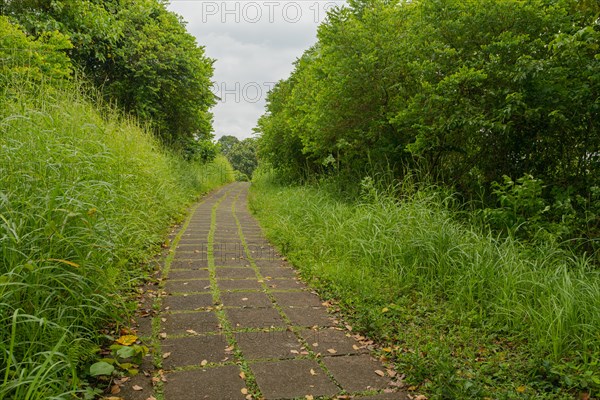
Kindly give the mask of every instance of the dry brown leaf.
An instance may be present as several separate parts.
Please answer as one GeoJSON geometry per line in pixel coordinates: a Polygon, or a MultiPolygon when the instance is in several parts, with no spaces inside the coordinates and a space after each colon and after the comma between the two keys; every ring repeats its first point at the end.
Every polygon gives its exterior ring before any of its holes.
{"type": "Polygon", "coordinates": [[[157,399],[153,396],[151,396],[146,399],[147,400],[155,400],[157,399]]]}
{"type": "Polygon", "coordinates": [[[186,330],[186,332],[191,334],[196,335],[198,334],[195,330],[191,329],[187,329],[189,330],[186,330]]]}
{"type": "Polygon", "coordinates": [[[316,342],[311,344],[313,345],[311,346],[315,347],[318,347],[319,344],[316,342]]]}
{"type": "Polygon", "coordinates": [[[167,319],[165,318],[161,318],[161,322],[164,322],[162,323],[166,322],[167,319]]]}
{"type": "Polygon", "coordinates": [[[164,359],[168,358],[171,354],[171,352],[167,352],[163,354],[162,357],[164,359]]]}
{"type": "Polygon", "coordinates": [[[415,399],[412,400],[427,400],[427,397],[424,395],[419,395],[413,398],[415,399]]]}
{"type": "Polygon", "coordinates": [[[205,366],[208,364],[208,361],[205,359],[201,361],[200,365],[204,367],[205,366]]]}
{"type": "Polygon", "coordinates": [[[117,384],[116,384],[111,387],[110,392],[112,394],[116,394],[120,393],[121,389],[121,387],[117,384]]]}
{"type": "Polygon", "coordinates": [[[138,385],[133,385],[132,388],[135,391],[142,391],[143,389],[144,388],[138,385]]]}
{"type": "Polygon", "coordinates": [[[352,346],[354,350],[358,350],[361,348],[355,344],[352,346]]]}
{"type": "Polygon", "coordinates": [[[389,376],[393,378],[397,375],[397,372],[391,369],[387,369],[386,371],[389,376]]]}
{"type": "Polygon", "coordinates": [[[318,374],[313,370],[315,369],[310,369],[311,376],[312,375],[314,376],[318,374]]]}
{"type": "Polygon", "coordinates": [[[248,393],[248,389],[246,388],[242,388],[241,391],[242,394],[247,395],[248,393]]]}
{"type": "Polygon", "coordinates": [[[242,372],[244,371],[240,372],[239,376],[241,379],[245,379],[246,377],[244,372],[242,372]]]}
{"type": "Polygon", "coordinates": [[[161,339],[165,339],[167,337],[167,333],[163,332],[159,334],[159,336],[161,339]]]}
{"type": "Polygon", "coordinates": [[[380,376],[382,377],[386,375],[385,374],[383,371],[379,370],[375,370],[375,373],[380,376]]]}
{"type": "Polygon", "coordinates": [[[338,351],[332,348],[331,349],[327,349],[327,351],[331,354],[336,354],[337,352],[338,351]]]}
{"type": "Polygon", "coordinates": [[[229,346],[225,348],[225,350],[226,352],[230,352],[234,350],[234,346],[229,346]]]}
{"type": "Polygon", "coordinates": [[[289,351],[294,354],[299,354],[299,352],[300,351],[296,350],[293,349],[289,351]]]}

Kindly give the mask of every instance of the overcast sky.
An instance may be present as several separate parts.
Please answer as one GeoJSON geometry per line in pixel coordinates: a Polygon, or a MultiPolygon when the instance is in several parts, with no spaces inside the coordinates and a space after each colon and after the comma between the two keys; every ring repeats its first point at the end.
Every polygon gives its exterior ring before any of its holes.
{"type": "Polygon", "coordinates": [[[242,138],[250,137],[259,116],[263,114],[266,93],[278,80],[287,78],[292,70],[292,63],[308,48],[316,42],[316,32],[318,24],[323,21],[327,10],[336,5],[342,5],[344,1],[304,0],[258,0],[225,0],[170,0],[169,9],[182,16],[187,22],[187,30],[196,37],[200,45],[205,46],[206,56],[216,59],[213,79],[215,83],[214,91],[221,99],[213,109],[215,136],[232,135],[242,138]]]}

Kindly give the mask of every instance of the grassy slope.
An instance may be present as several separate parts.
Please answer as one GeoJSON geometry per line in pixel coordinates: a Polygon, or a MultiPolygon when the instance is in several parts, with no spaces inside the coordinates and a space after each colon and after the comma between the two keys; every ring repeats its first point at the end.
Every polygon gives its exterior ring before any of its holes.
{"type": "Polygon", "coordinates": [[[147,250],[160,243],[168,227],[199,194],[233,179],[232,169],[223,157],[207,165],[186,162],[166,151],[139,125],[108,110],[101,112],[73,87],[58,89],[45,86],[22,88],[11,86],[0,97],[0,266],[0,398],[34,399],[67,397],[66,392],[77,389],[82,366],[90,363],[98,327],[109,321],[122,319],[125,312],[121,293],[144,274],[143,262],[152,254],[147,250]]]}
{"type": "Polygon", "coordinates": [[[594,387],[590,392],[597,397],[600,384],[597,362],[600,351],[600,313],[600,276],[586,261],[564,253],[553,247],[528,250],[513,240],[498,240],[476,229],[457,223],[437,193],[413,193],[410,184],[404,188],[405,198],[400,203],[369,186],[361,203],[342,202],[322,187],[280,187],[266,175],[258,176],[252,188],[251,205],[269,236],[312,283],[327,296],[339,300],[339,305],[354,326],[385,344],[383,355],[396,363],[400,373],[406,373],[409,384],[421,385],[419,389],[437,398],[571,398],[573,391],[594,387]]]}

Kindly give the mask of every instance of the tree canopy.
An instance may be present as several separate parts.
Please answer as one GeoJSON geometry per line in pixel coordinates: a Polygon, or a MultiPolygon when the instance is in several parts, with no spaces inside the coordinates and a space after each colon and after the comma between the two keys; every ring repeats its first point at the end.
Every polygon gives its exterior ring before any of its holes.
{"type": "Polygon", "coordinates": [[[391,165],[399,174],[407,167],[424,171],[439,181],[453,186],[467,196],[478,196],[482,191],[492,197],[491,183],[504,181],[504,175],[516,179],[528,174],[544,182],[544,195],[549,202],[562,202],[557,218],[568,208],[584,220],[588,233],[599,229],[600,201],[600,59],[598,55],[600,40],[599,7],[596,2],[568,0],[367,0],[353,0],[349,6],[333,9],[318,30],[318,42],[299,58],[290,77],[278,83],[268,96],[267,112],[258,122],[260,157],[289,177],[336,172],[356,177],[376,165],[391,165]]]}
{"type": "Polygon", "coordinates": [[[186,31],[184,23],[180,17],[166,9],[166,2],[159,0],[23,0],[2,2],[0,13],[22,26],[29,35],[39,39],[59,31],[73,44],[67,52],[75,67],[83,71],[86,77],[98,87],[107,98],[128,112],[151,124],[157,135],[167,144],[184,147],[189,143],[212,138],[212,116],[208,110],[216,102],[210,89],[213,70],[213,61],[205,56],[203,48],[197,45],[195,38],[186,31]]]}

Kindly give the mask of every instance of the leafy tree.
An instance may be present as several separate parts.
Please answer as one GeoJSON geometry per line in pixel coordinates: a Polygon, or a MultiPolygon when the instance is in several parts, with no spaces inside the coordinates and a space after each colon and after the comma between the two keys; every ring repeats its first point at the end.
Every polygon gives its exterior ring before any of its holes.
{"type": "Polygon", "coordinates": [[[218,139],[218,143],[220,146],[221,152],[227,157],[233,147],[241,141],[237,138],[237,137],[229,135],[224,135],[218,139]]]}
{"type": "Polygon", "coordinates": [[[256,152],[256,138],[247,138],[241,141],[238,140],[230,149],[226,155],[233,168],[251,179],[253,173],[257,166],[258,162],[256,152]]]}
{"type": "Polygon", "coordinates": [[[23,25],[29,33],[40,38],[48,32],[59,31],[68,37],[74,46],[69,53],[73,61],[97,87],[101,88],[107,97],[129,112],[151,123],[156,133],[165,143],[185,149],[190,143],[212,139],[212,116],[208,110],[215,103],[214,96],[210,91],[213,61],[205,56],[203,48],[198,46],[193,36],[187,33],[183,21],[176,15],[168,11],[162,0],[23,0],[4,2],[0,11],[23,25]]]}
{"type": "Polygon", "coordinates": [[[345,8],[334,9],[318,30],[318,42],[297,61],[290,77],[278,83],[268,97],[267,112],[258,122],[260,157],[291,178],[333,171],[356,177],[379,164],[391,165],[400,174],[405,167],[415,166],[439,181],[453,186],[468,197],[485,193],[489,201],[494,201],[492,185],[508,176],[515,180],[529,174],[545,183],[540,195],[555,208],[546,215],[560,221],[565,212],[577,214],[583,233],[592,237],[600,231],[596,193],[600,184],[599,82],[600,10],[597,2],[568,0],[420,0],[414,1],[354,0],[345,8]]]}

